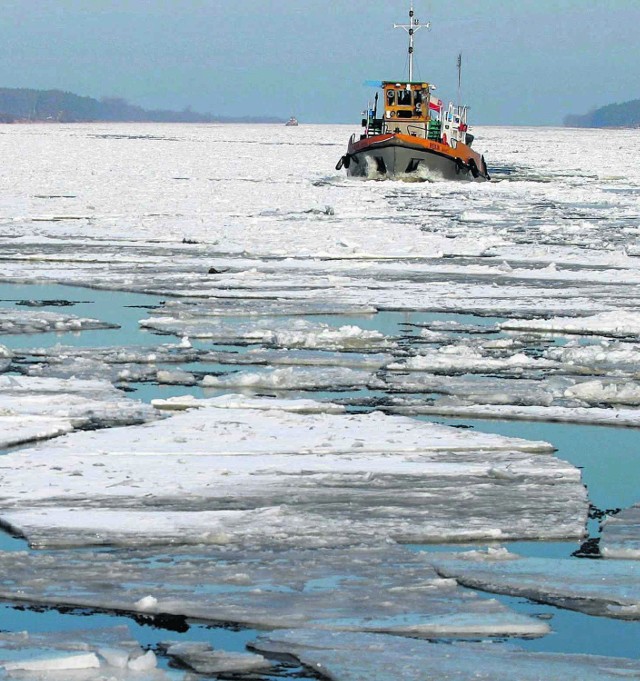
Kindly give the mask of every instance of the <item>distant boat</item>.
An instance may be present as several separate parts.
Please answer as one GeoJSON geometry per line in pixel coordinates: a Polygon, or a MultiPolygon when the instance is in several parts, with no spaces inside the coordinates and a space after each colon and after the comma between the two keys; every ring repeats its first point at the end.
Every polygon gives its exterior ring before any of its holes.
{"type": "Polygon", "coordinates": [[[299,124],[298,119],[292,116],[285,124],[285,126],[291,127],[298,126],[299,124]]]}
{"type": "MultiPolygon", "coordinates": [[[[409,14],[410,24],[395,24],[393,28],[403,28],[409,35],[409,81],[384,81],[375,84],[382,88],[384,101],[382,114],[378,116],[378,93],[376,93],[373,108],[369,105],[362,120],[364,131],[358,139],[354,133],[349,141],[347,152],[338,162],[336,169],[346,168],[348,176],[401,178],[412,177],[419,178],[432,173],[449,180],[490,180],[484,157],[471,148],[474,137],[469,131],[467,120],[468,107],[450,103],[446,109],[443,102],[434,95],[435,86],[427,82],[413,80],[414,35],[421,28],[429,28],[431,24],[421,24],[415,17],[412,2],[409,14]]],[[[458,87],[460,83],[462,60],[458,56],[458,87]]]]}

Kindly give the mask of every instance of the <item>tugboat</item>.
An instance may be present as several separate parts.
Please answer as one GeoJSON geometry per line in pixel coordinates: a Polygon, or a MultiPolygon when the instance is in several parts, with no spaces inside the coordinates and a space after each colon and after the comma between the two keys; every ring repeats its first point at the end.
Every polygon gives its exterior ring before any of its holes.
{"type": "MultiPolygon", "coordinates": [[[[336,170],[346,169],[348,176],[381,179],[427,179],[436,177],[447,180],[490,180],[484,157],[471,148],[474,138],[468,127],[468,107],[449,103],[445,109],[443,102],[434,95],[435,85],[420,81],[414,81],[414,35],[420,28],[430,28],[430,23],[423,24],[416,18],[412,1],[409,14],[410,24],[394,24],[394,28],[403,28],[409,34],[409,81],[385,81],[375,84],[383,89],[383,114],[378,116],[379,93],[376,93],[373,107],[369,106],[362,120],[364,131],[358,138],[354,133],[349,141],[347,152],[338,162],[336,170]]],[[[460,86],[461,66],[461,54],[458,58],[458,77],[460,86]]]]}
{"type": "Polygon", "coordinates": [[[298,120],[294,117],[292,116],[285,124],[286,127],[291,127],[298,126],[299,124],[298,120]]]}

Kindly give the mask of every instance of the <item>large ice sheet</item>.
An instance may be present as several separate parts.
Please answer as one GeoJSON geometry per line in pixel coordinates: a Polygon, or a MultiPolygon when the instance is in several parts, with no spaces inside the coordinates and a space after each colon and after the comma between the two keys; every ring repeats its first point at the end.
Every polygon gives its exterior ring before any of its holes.
{"type": "Polygon", "coordinates": [[[258,399],[255,409],[246,397],[239,408],[230,407],[230,398],[200,402],[197,408],[142,426],[72,434],[51,444],[7,456],[0,497],[0,518],[38,545],[114,543],[221,541],[243,544],[257,541],[251,515],[227,518],[227,511],[266,512],[262,521],[270,531],[265,539],[273,543],[316,545],[362,541],[362,536],[403,541],[437,541],[494,538],[552,538],[581,537],[587,514],[586,492],[577,469],[551,455],[550,444],[463,430],[378,413],[364,414],[298,413],[258,399]],[[99,512],[84,514],[80,508],[99,512]]]}
{"type": "Polygon", "coordinates": [[[321,632],[306,630],[284,630],[263,635],[253,644],[255,648],[266,653],[294,655],[302,663],[327,678],[337,681],[423,681],[427,678],[451,681],[468,681],[472,679],[485,679],[493,681],[564,681],[569,678],[584,681],[618,681],[622,678],[640,678],[640,664],[637,660],[583,655],[570,655],[526,652],[510,646],[495,644],[457,644],[445,645],[378,634],[321,632]]]}
{"type": "Polygon", "coordinates": [[[631,560],[604,561],[600,560],[524,558],[503,550],[490,550],[486,552],[476,551],[464,553],[434,556],[432,562],[441,576],[454,578],[461,584],[486,591],[525,597],[534,600],[595,615],[624,619],[640,619],[640,562],[631,560]]]}
{"type": "Polygon", "coordinates": [[[228,547],[192,549],[186,552],[168,548],[160,555],[144,551],[106,552],[0,553],[0,597],[32,603],[96,607],[135,613],[151,618],[158,613],[208,622],[233,623],[265,629],[299,627],[348,631],[378,631],[410,636],[464,638],[478,636],[541,636],[549,632],[548,624],[538,619],[515,613],[494,599],[482,597],[458,586],[454,580],[438,578],[425,555],[387,544],[346,549],[280,550],[253,547],[241,550],[228,547]]]}
{"type": "Polygon", "coordinates": [[[603,526],[600,544],[600,552],[604,558],[611,558],[640,560],[640,505],[636,505],[606,519],[603,526]]]}
{"type": "Polygon", "coordinates": [[[108,382],[68,379],[38,378],[4,375],[0,377],[0,449],[27,442],[51,438],[77,429],[96,428],[137,424],[156,419],[159,414],[147,405],[127,398],[108,382]]]}

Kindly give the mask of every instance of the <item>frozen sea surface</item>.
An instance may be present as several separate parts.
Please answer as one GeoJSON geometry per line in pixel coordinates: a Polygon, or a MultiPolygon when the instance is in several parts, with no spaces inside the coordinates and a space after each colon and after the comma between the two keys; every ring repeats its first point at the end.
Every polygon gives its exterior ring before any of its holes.
{"type": "MultiPolygon", "coordinates": [[[[236,381],[249,395],[293,388],[289,396],[325,400],[315,411],[353,410],[400,406],[419,413],[477,416],[637,425],[640,385],[636,372],[640,235],[637,218],[640,171],[624,161],[629,149],[640,151],[638,131],[590,131],[490,128],[477,130],[478,149],[489,158],[494,182],[484,184],[357,182],[336,174],[333,168],[353,127],[303,126],[293,132],[283,127],[122,125],[3,126],[0,147],[8,162],[0,174],[0,277],[3,281],[85,285],[96,289],[90,298],[58,288],[59,294],[8,290],[9,318],[37,320],[59,315],[42,333],[3,335],[0,368],[8,377],[107,380],[148,400],[223,390],[236,381]],[[145,308],[120,309],[113,319],[110,289],[128,290],[131,303],[145,308]],[[123,327],[73,332],[72,316],[123,327]],[[374,376],[358,386],[339,381],[347,369],[374,376]],[[103,348],[94,354],[52,350],[55,345],[103,348]],[[146,351],[132,354],[120,364],[118,347],[135,345],[146,351]],[[588,146],[593,162],[587,172],[582,151],[588,146]],[[203,389],[205,375],[218,386],[203,389]],[[176,386],[180,376],[193,387],[176,386]],[[140,333],[139,320],[152,320],[140,333]],[[274,374],[284,364],[291,372],[274,374]]],[[[18,467],[11,475],[8,512],[41,545],[72,539],[79,544],[132,542],[124,517],[148,520],[142,536],[164,542],[202,531],[192,519],[212,510],[174,508],[180,494],[177,468],[168,509],[154,499],[144,507],[144,490],[156,484],[157,469],[172,456],[183,457],[191,439],[145,457],[146,468],[127,472],[132,451],[80,458],[80,444],[93,448],[100,433],[72,433],[54,442],[53,459],[38,470],[18,467]],[[112,468],[107,506],[91,507],[88,480],[99,481],[103,460],[112,468]],[[53,493],[30,504],[27,476],[53,493]]],[[[571,515],[570,527],[584,526],[586,495],[565,505],[554,484],[543,496],[541,475],[529,486],[528,473],[553,456],[519,451],[515,475],[513,453],[491,454],[491,464],[467,451],[437,455],[454,471],[485,468],[472,487],[475,498],[443,505],[436,540],[461,530],[496,527],[498,490],[519,491],[512,501],[515,515],[546,534],[555,512],[571,515]]],[[[363,475],[380,428],[365,441],[366,457],[355,436],[345,451],[319,449],[293,477],[286,468],[248,478],[272,479],[294,504],[293,486],[306,492],[344,458],[355,462],[356,473],[341,490],[345,497],[356,487],[363,510],[378,508],[382,467],[369,480],[363,475]]],[[[293,524],[279,506],[226,507],[212,513],[256,513],[279,536],[322,538],[313,522],[293,524]]],[[[597,446],[596,464],[584,472],[589,480],[618,455],[613,441],[584,441],[589,452],[597,446]]],[[[377,466],[401,456],[405,492],[417,452],[376,451],[377,466]]],[[[627,505],[638,501],[627,489],[635,478],[631,469],[618,479],[627,505]]],[[[128,444],[131,451],[149,450],[146,427],[135,427],[142,439],[128,444]]],[[[330,536],[360,541],[357,524],[330,536]]],[[[466,480],[448,475],[454,493],[464,495],[466,480]]],[[[245,521],[227,515],[225,534],[245,521]]],[[[578,482],[561,475],[562,489],[579,489],[578,482]]],[[[345,469],[339,467],[330,492],[345,481],[345,469]]],[[[239,536],[256,526],[249,516],[239,536]]],[[[270,502],[276,489],[266,485],[270,502]]]]}

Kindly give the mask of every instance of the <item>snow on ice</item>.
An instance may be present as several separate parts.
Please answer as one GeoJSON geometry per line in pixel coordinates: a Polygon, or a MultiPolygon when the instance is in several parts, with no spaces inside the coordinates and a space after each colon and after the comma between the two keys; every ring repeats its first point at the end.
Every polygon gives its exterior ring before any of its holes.
{"type": "Polygon", "coordinates": [[[143,426],[77,433],[49,444],[5,456],[0,518],[36,545],[139,544],[160,540],[174,542],[255,542],[260,525],[272,530],[265,537],[276,543],[315,545],[361,542],[363,536],[404,541],[582,537],[587,516],[586,494],[577,469],[553,456],[550,444],[457,429],[374,412],[367,414],[294,413],[275,401],[271,410],[259,399],[256,410],[247,398],[235,409],[226,397],[198,403],[198,407],[143,426]]]}

